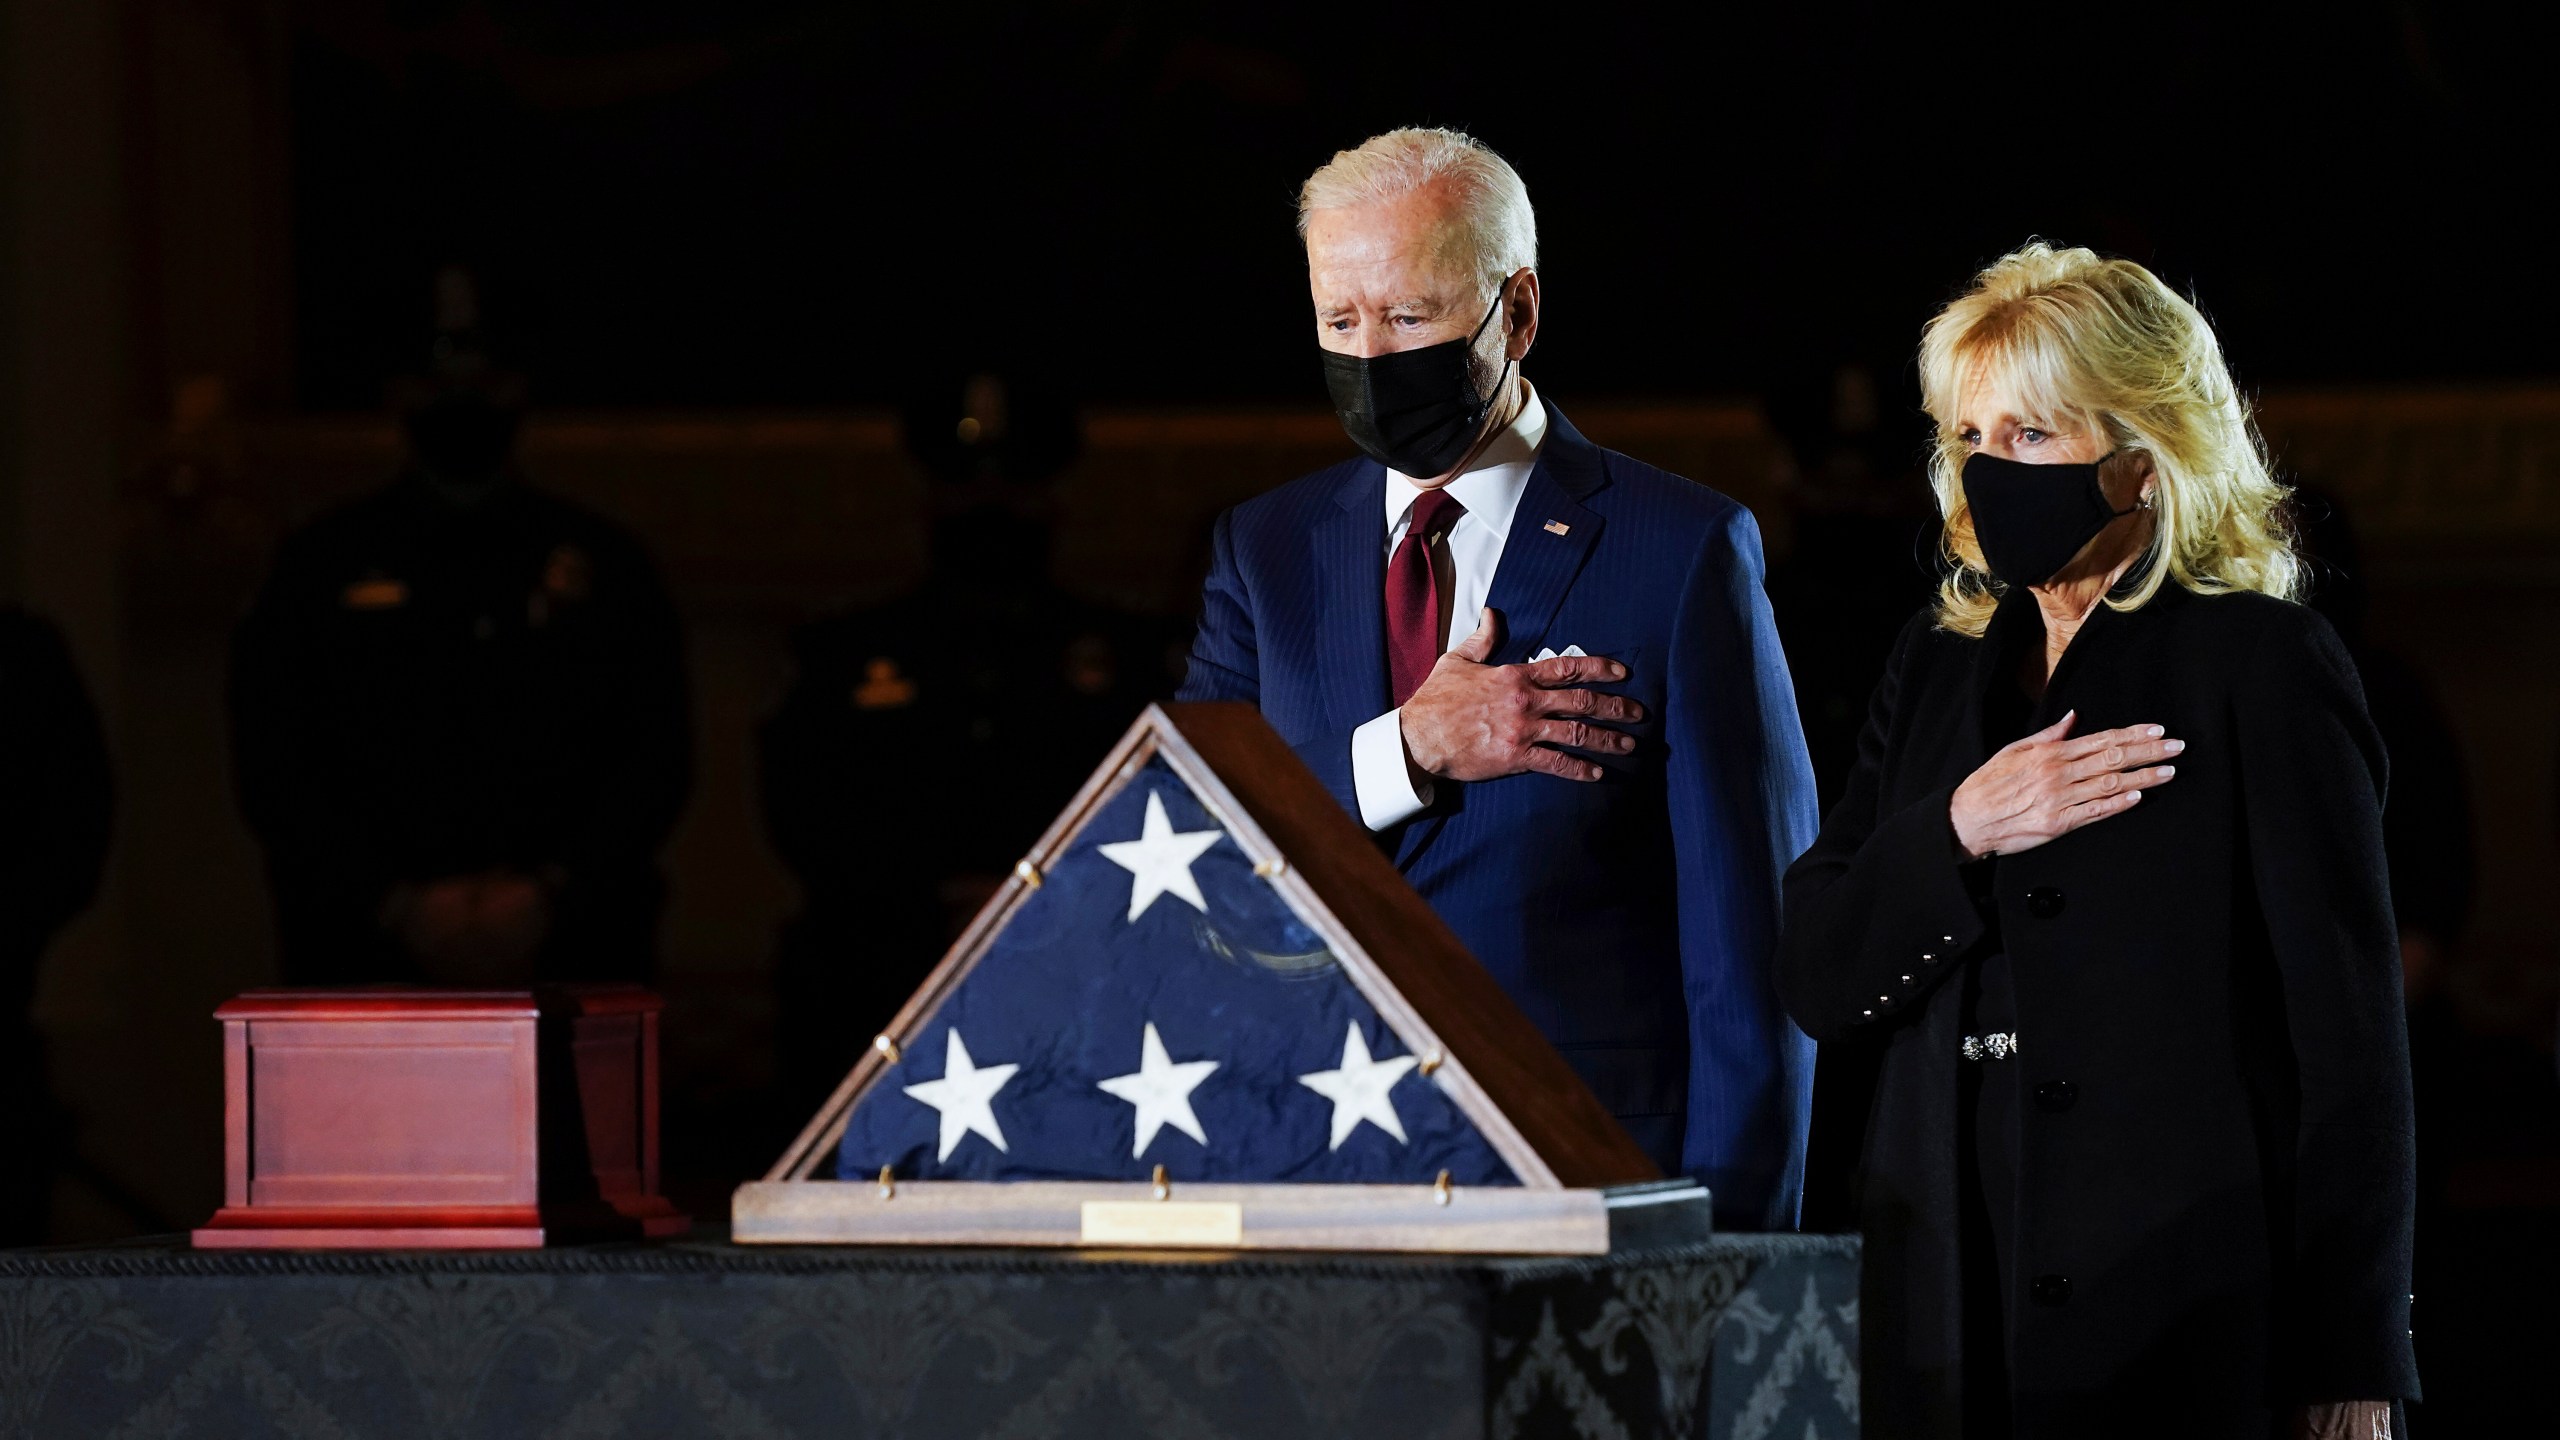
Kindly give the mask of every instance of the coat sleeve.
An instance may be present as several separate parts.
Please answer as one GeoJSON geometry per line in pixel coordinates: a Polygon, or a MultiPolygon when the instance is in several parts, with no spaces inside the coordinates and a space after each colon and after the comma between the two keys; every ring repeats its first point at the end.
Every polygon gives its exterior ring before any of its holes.
{"type": "Polygon", "coordinates": [[[1213,529],[1211,567],[1204,585],[1199,614],[1183,680],[1176,693],[1178,701],[1241,701],[1254,704],[1260,697],[1258,651],[1249,599],[1236,557],[1233,511],[1220,515],[1213,529]]]}
{"type": "MultiPolygon", "coordinates": [[[[1204,586],[1201,608],[1183,680],[1176,693],[1177,701],[1237,701],[1259,705],[1262,698],[1262,677],[1254,601],[1239,553],[1234,510],[1222,515],[1214,528],[1211,568],[1204,586]]],[[[1357,819],[1360,815],[1351,754],[1351,730],[1324,733],[1311,740],[1291,739],[1292,746],[1333,796],[1357,819]]],[[[1303,621],[1313,627],[1321,618],[1310,615],[1303,621]]]]}
{"type": "Polygon", "coordinates": [[[2307,1401],[2408,1398],[2419,1394],[2409,1330],[2414,1181],[2414,1125],[2400,969],[2382,832],[2386,761],[2351,660],[2325,621],[2304,608],[2284,607],[2286,622],[2263,631],[2236,695],[2235,725],[2249,875],[2279,976],[2299,1090],[2300,1120],[2295,1147],[2290,1292],[2279,1334],[2291,1352],[2296,1399],[2307,1401]]]}
{"type": "Polygon", "coordinates": [[[1707,1182],[1714,1194],[1719,1224],[1778,1229],[1795,1227],[1801,1197],[1813,1070],[1813,1046],[1784,1015],[1769,971],[1778,928],[1780,875],[1815,832],[1816,792],[1786,663],[1765,592],[1760,534],[1749,512],[1737,506],[1713,530],[1697,558],[1674,629],[1666,712],[1669,805],[1677,869],[1680,952],[1691,1047],[1683,1169],[1707,1182]]]}
{"type": "Polygon", "coordinates": [[[1776,965],[1777,983],[1788,1014],[1813,1037],[1826,1043],[1895,1017],[1959,967],[1953,962],[1981,941],[1986,928],[1953,843],[1949,810],[1954,787],[1937,788],[1906,806],[1886,813],[1883,801],[1886,756],[1904,680],[1933,621],[1925,611],[1907,627],[1873,696],[1851,777],[1813,844],[1789,869],[1784,884],[1784,921],[1776,965]]]}

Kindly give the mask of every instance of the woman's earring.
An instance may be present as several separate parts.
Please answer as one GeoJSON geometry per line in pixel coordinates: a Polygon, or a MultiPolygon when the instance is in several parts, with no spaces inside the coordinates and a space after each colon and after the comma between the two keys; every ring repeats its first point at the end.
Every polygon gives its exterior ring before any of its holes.
{"type": "Polygon", "coordinates": [[[2146,491],[2138,499],[2138,508],[2148,512],[2154,508],[2154,501],[2152,493],[2146,491]]]}

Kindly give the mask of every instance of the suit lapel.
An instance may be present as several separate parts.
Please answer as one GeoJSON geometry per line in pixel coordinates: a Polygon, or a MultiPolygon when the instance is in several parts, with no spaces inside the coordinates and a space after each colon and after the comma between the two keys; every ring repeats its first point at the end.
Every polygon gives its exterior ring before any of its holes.
{"type": "MultiPolygon", "coordinates": [[[[2015,587],[2001,598],[1976,652],[1972,696],[1982,759],[2021,737],[1997,732],[1995,717],[2016,715],[2016,704],[1995,703],[2007,695],[1997,687],[2017,687],[2032,649],[2046,643],[2042,616],[2031,592],[2015,587]]],[[[2042,729],[2076,706],[2075,693],[2085,697],[2086,686],[2077,679],[2096,665],[2104,674],[2106,653],[2120,644],[2132,618],[2103,603],[2094,606],[2061,658],[2042,695],[2024,722],[2026,734],[2042,729]]],[[[2164,586],[2145,609],[2173,606],[2184,601],[2185,591],[2173,583],[2164,586]]],[[[2130,590],[2130,582],[2120,585],[2117,595],[2130,590]]]]}
{"type": "Polygon", "coordinates": [[[1576,501],[1551,475],[1542,460],[1525,487],[1486,603],[1502,617],[1502,640],[1491,659],[1495,665],[1525,662],[1544,643],[1563,601],[1598,536],[1602,518],[1576,501]]]}
{"type": "MultiPolygon", "coordinates": [[[[1502,617],[1502,640],[1490,660],[1497,665],[1524,663],[1545,641],[1564,600],[1601,533],[1604,518],[1582,502],[1607,483],[1600,451],[1576,431],[1552,402],[1547,402],[1548,431],[1512,521],[1486,604],[1502,617]]],[[[1443,781],[1440,804],[1405,827],[1394,848],[1398,869],[1409,871],[1444,825],[1453,808],[1448,791],[1457,787],[1443,781]]]]}
{"type": "MultiPolygon", "coordinates": [[[[2190,593],[2174,581],[2165,582],[2140,612],[2125,613],[2104,602],[2094,606],[2057,665],[2032,724],[2039,728],[2052,723],[2067,710],[2077,709],[2089,696],[2090,683],[2083,676],[2109,674],[2120,663],[2114,656],[2139,631],[2144,619],[2187,602],[2190,593]]],[[[2131,593],[2139,581],[2139,571],[2121,580],[2110,598],[2120,598],[2131,593]]]]}
{"type": "Polygon", "coordinates": [[[1998,603],[1974,652],[1970,692],[1971,713],[1968,722],[1976,747],[1965,768],[1968,774],[1992,754],[2021,737],[1997,732],[2006,726],[1998,722],[2017,713],[2017,702],[2008,698],[2017,689],[2028,643],[2042,644],[2042,625],[2033,596],[2022,588],[2012,588],[1998,603]]]}
{"type": "Polygon", "coordinates": [[[1384,468],[1373,461],[1358,462],[1336,494],[1337,509],[1317,526],[1311,539],[1319,577],[1322,642],[1318,649],[1325,707],[1333,730],[1348,730],[1390,709],[1383,616],[1384,552],[1384,468]]]}
{"type": "Polygon", "coordinates": [[[1525,662],[1545,641],[1563,601],[1600,534],[1604,518],[1581,502],[1606,482],[1599,452],[1550,404],[1548,433],[1514,515],[1487,603],[1503,618],[1503,639],[1491,663],[1510,664],[1525,662]]]}

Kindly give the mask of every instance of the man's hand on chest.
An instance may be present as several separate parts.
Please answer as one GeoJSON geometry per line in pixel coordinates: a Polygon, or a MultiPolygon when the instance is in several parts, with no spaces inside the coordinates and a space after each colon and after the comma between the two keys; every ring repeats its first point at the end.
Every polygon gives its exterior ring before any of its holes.
{"type": "Polygon", "coordinates": [[[1632,699],[1581,687],[1624,680],[1626,667],[1605,657],[1561,656],[1519,665],[1496,666],[1486,663],[1496,644],[1499,618],[1487,608],[1474,632],[1443,656],[1401,709],[1401,730],[1409,762],[1426,776],[1468,782],[1534,771],[1585,782],[1601,779],[1602,767],[1567,751],[1623,756],[1634,749],[1635,737],[1610,726],[1640,721],[1644,708],[1632,699]]]}

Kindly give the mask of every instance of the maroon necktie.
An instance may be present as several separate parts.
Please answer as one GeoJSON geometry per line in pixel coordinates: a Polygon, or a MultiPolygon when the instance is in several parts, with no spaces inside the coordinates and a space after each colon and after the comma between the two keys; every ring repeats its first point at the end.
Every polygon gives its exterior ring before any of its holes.
{"type": "Polygon", "coordinates": [[[1441,488],[1424,491],[1413,503],[1408,527],[1388,566],[1384,592],[1388,665],[1393,703],[1401,707],[1421,685],[1443,653],[1452,626],[1447,611],[1451,599],[1442,589],[1434,556],[1445,543],[1448,532],[1465,512],[1463,505],[1441,488]]]}

